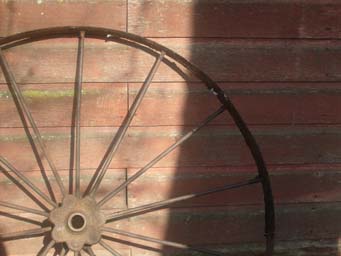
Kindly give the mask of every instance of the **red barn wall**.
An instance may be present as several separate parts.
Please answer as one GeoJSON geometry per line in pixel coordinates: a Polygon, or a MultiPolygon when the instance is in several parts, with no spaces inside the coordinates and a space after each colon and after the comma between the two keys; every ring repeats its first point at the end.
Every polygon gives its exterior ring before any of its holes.
{"type": "MultiPolygon", "coordinates": [[[[210,75],[230,96],[259,142],[270,172],[276,206],[276,251],[278,255],[339,255],[339,238],[341,230],[340,183],[341,167],[341,83],[341,2],[334,0],[323,1],[311,0],[273,1],[268,0],[246,1],[218,0],[113,0],[93,2],[89,1],[39,1],[4,1],[0,3],[0,36],[4,37],[18,32],[53,26],[98,26],[121,30],[147,37],[167,46],[184,56],[210,75]]],[[[227,180],[231,182],[245,179],[254,173],[255,167],[230,118],[219,118],[190,143],[182,147],[151,169],[146,175],[113,200],[111,206],[120,209],[220,185],[227,180]]],[[[189,202],[169,210],[165,210],[123,222],[131,231],[165,239],[223,248],[232,255],[257,253],[263,249],[263,205],[260,188],[253,187],[189,202]]],[[[83,102],[82,129],[84,141],[82,145],[82,185],[86,185],[104,153],[115,131],[122,121],[152,62],[142,54],[111,43],[104,44],[95,40],[87,42],[83,102]]],[[[156,154],[173,142],[218,106],[197,82],[186,83],[177,75],[162,67],[136,116],[124,145],[112,164],[99,197],[134,173],[156,154]],[[138,144],[141,150],[131,156],[138,144]]],[[[66,115],[72,111],[72,92],[75,69],[76,41],[65,39],[45,41],[5,52],[29,105],[65,183],[68,177],[71,116],[66,115]]],[[[31,149],[4,80],[1,75],[0,94],[0,153],[45,189],[39,168],[31,149]]],[[[6,177],[1,176],[0,199],[34,206],[6,177]]],[[[9,255],[33,255],[41,240],[31,240],[19,248],[14,242],[4,243],[9,255]]],[[[0,215],[0,232],[6,232],[14,225],[18,231],[32,225],[0,215]]],[[[126,255],[156,254],[132,247],[114,244],[126,255]]],[[[26,214],[14,212],[22,217],[31,217],[26,214]]]]}

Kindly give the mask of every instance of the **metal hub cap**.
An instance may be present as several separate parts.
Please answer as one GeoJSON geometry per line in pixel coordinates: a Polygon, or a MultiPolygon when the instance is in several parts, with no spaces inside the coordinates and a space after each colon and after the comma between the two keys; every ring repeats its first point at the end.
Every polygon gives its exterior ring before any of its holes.
{"type": "Polygon", "coordinates": [[[80,251],[85,244],[90,245],[98,243],[101,238],[101,228],[105,223],[105,215],[101,212],[94,199],[88,196],[83,198],[78,198],[72,195],[67,195],[64,199],[61,206],[51,211],[49,219],[54,225],[52,232],[52,238],[57,242],[66,242],[69,248],[74,251],[80,251]]]}

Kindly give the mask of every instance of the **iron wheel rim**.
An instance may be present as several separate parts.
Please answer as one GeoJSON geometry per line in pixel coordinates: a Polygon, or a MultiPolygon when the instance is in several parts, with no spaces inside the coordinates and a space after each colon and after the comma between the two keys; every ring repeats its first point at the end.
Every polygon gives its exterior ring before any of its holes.
{"type": "MultiPolygon", "coordinates": [[[[228,96],[207,74],[178,54],[166,47],[149,39],[125,32],[111,29],[92,27],[57,27],[53,28],[42,29],[20,33],[0,39],[0,51],[4,51],[20,45],[26,44],[49,39],[62,38],[80,38],[82,33],[85,35],[83,39],[87,38],[100,39],[104,41],[110,41],[126,45],[130,47],[137,48],[155,57],[163,56],[160,61],[164,63],[181,75],[179,65],[200,81],[204,83],[208,90],[213,93],[221,104],[223,109],[227,110],[241,133],[249,149],[257,167],[259,181],[262,185],[264,199],[265,217],[266,256],[272,255],[274,246],[275,219],[273,198],[270,180],[264,159],[257,143],[254,137],[228,96]]],[[[55,245],[50,243],[47,247],[52,247],[55,245]]],[[[2,62],[3,71],[4,66],[2,62]]]]}

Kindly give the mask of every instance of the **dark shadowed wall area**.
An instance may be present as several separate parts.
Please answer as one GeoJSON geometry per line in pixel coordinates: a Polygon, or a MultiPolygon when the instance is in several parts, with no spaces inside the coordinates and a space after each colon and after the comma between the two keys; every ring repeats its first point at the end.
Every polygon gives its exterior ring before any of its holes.
{"type": "MultiPolygon", "coordinates": [[[[130,0],[87,1],[1,1],[0,6],[0,37],[18,32],[52,26],[98,26],[122,30],[150,38],[172,49],[195,64],[212,77],[226,92],[241,113],[259,143],[270,173],[276,206],[276,255],[341,255],[339,243],[341,232],[341,180],[341,41],[341,2],[336,0],[130,0]]],[[[228,255],[260,255],[264,245],[264,210],[260,185],[252,186],[182,203],[171,208],[112,223],[115,227],[158,238],[222,250],[228,255]]],[[[160,162],[107,205],[106,211],[120,210],[255,177],[256,170],[247,148],[229,116],[225,115],[216,119],[189,141],[160,162]]],[[[99,198],[132,175],[155,156],[204,119],[220,105],[201,83],[192,78],[187,81],[162,65],[145,97],[122,146],[114,159],[98,193],[99,198]]],[[[85,188],[128,110],[154,60],[143,53],[115,43],[86,40],[82,113],[82,190],[85,188]]],[[[5,53],[23,91],[24,95],[65,184],[67,184],[70,156],[70,131],[77,41],[69,39],[56,39],[19,47],[5,53]]],[[[1,75],[0,94],[0,153],[47,192],[44,176],[51,177],[47,164],[36,162],[37,154],[33,154],[8,89],[1,75]]],[[[161,247],[151,243],[143,244],[135,240],[120,244],[121,237],[116,237],[109,243],[124,255],[159,255],[163,251],[170,255],[188,255],[181,251],[161,247]]],[[[0,233],[36,227],[36,222],[23,221],[34,216],[15,211],[9,215],[0,210],[0,233]]],[[[36,208],[36,204],[20,191],[5,175],[0,177],[0,199],[36,208]]],[[[18,243],[12,241],[4,243],[5,252],[0,251],[1,255],[35,255],[42,245],[42,239],[34,238],[18,243]]],[[[106,255],[98,246],[98,255],[106,255]]]]}

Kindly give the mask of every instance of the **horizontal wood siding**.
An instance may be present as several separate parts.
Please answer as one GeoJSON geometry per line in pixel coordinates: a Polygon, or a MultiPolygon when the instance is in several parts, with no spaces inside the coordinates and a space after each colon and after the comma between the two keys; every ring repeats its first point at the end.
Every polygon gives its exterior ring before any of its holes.
{"type": "MultiPolygon", "coordinates": [[[[269,168],[276,206],[276,256],[334,256],[341,255],[340,237],[341,227],[341,185],[341,2],[336,0],[314,0],[123,0],[87,1],[38,1],[0,1],[0,38],[19,32],[53,26],[97,26],[121,30],[147,37],[175,51],[195,64],[213,78],[232,100],[256,137],[269,168]]],[[[246,180],[255,177],[256,169],[247,147],[228,114],[224,113],[184,144],[158,163],[140,178],[106,204],[105,211],[109,213],[177,196],[246,180]]],[[[262,190],[259,184],[176,204],[169,209],[110,223],[114,227],[161,239],[204,246],[222,250],[229,256],[259,255],[264,249],[264,211],[262,190]]],[[[220,106],[214,95],[190,73],[185,72],[186,80],[165,64],[161,64],[122,144],[111,164],[96,198],[99,199],[133,174],[203,120],[220,106]]],[[[155,59],[144,52],[115,43],[91,39],[85,41],[84,72],[81,123],[82,140],[81,145],[81,189],[85,189],[134,100],[155,59]]],[[[68,186],[70,162],[70,144],[71,118],[77,51],[77,41],[73,39],[53,39],[9,49],[4,52],[29,107],[65,185],[68,186]]],[[[26,134],[31,128],[25,130],[3,76],[0,71],[0,154],[21,171],[46,193],[50,193],[45,179],[49,179],[58,200],[61,196],[44,156],[40,165],[36,159],[42,153],[38,150],[35,155],[26,134]]],[[[110,244],[124,256],[161,255],[164,250],[171,255],[190,254],[149,243],[144,244],[152,251],[134,245],[140,241],[132,240],[127,244],[119,243],[124,237],[117,236],[110,244]]],[[[10,172],[0,176],[0,199],[39,209],[38,204],[20,190],[11,177],[15,174],[10,172]]],[[[40,219],[30,224],[22,220],[36,217],[14,210],[7,214],[0,208],[0,233],[36,227],[40,219]]],[[[42,246],[42,239],[34,238],[18,243],[11,241],[4,243],[8,256],[35,255],[42,246]]],[[[109,255],[97,246],[96,255],[109,255]]]]}

